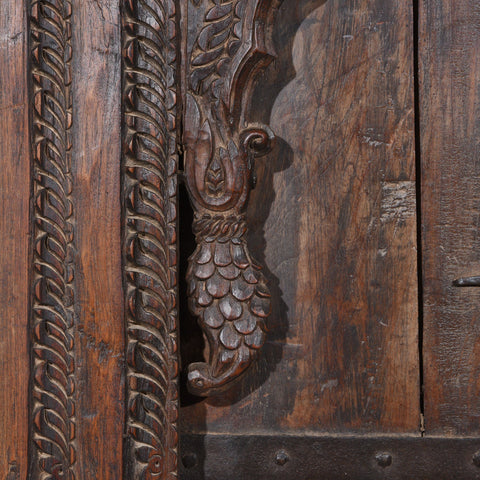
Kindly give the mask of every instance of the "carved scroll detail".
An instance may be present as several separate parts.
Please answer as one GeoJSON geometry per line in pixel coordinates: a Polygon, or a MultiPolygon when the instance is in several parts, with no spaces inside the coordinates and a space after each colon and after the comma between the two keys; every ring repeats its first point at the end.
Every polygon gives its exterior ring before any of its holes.
{"type": "Polygon", "coordinates": [[[71,2],[67,0],[32,0],[30,8],[32,99],[33,153],[33,234],[34,250],[33,255],[32,356],[32,420],[31,425],[32,455],[29,478],[74,480],[75,434],[73,327],[74,318],[73,305],[73,224],[71,158],[72,147],[71,136],[72,114],[71,75],[72,46],[71,41],[71,2]]]}
{"type": "Polygon", "coordinates": [[[165,479],[176,478],[177,451],[177,434],[176,423],[178,412],[177,383],[178,370],[177,351],[176,270],[176,161],[175,26],[175,2],[171,0],[123,0],[123,56],[124,78],[123,94],[124,114],[123,172],[124,218],[124,265],[126,284],[127,373],[127,418],[125,446],[125,479],[165,479]]]}
{"type": "Polygon", "coordinates": [[[206,338],[208,350],[206,363],[196,363],[189,366],[188,380],[191,393],[204,396],[217,394],[233,384],[253,361],[265,340],[266,327],[265,320],[270,312],[270,295],[262,271],[248,252],[245,237],[247,229],[244,212],[250,189],[255,184],[254,159],[268,152],[274,139],[273,133],[267,126],[246,123],[252,80],[261,67],[265,66],[273,57],[266,43],[265,27],[274,9],[269,0],[194,0],[192,18],[204,18],[195,29],[190,18],[184,83],[187,91],[184,109],[185,178],[191,201],[195,211],[194,229],[198,247],[190,258],[187,276],[190,310],[197,316],[206,338]]]}

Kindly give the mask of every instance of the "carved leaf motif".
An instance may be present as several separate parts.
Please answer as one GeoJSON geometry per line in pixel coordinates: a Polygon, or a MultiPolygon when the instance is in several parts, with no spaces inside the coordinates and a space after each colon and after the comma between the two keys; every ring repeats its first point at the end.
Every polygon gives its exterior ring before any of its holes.
{"type": "Polygon", "coordinates": [[[33,166],[34,226],[32,336],[32,433],[32,459],[29,463],[29,478],[73,480],[75,459],[74,441],[75,437],[74,376],[75,372],[73,318],[73,221],[71,163],[72,96],[71,91],[71,63],[72,59],[71,30],[71,0],[31,0],[30,32],[32,87],[33,166]]]}
{"type": "Polygon", "coordinates": [[[225,189],[225,171],[223,166],[217,155],[215,155],[210,163],[205,176],[205,184],[207,188],[208,194],[214,197],[219,197],[223,196],[225,189]]]}
{"type": "Polygon", "coordinates": [[[176,476],[177,360],[175,295],[176,269],[175,225],[176,205],[175,197],[176,187],[175,124],[176,110],[175,73],[176,60],[175,33],[175,2],[171,0],[123,0],[123,63],[125,78],[123,96],[124,123],[124,159],[123,195],[125,210],[124,227],[125,233],[124,248],[126,289],[127,377],[127,433],[125,441],[125,479],[162,479],[176,476]]]}
{"type": "Polygon", "coordinates": [[[240,47],[241,41],[241,22],[244,0],[211,0],[205,18],[205,24],[198,37],[192,52],[191,67],[191,84],[193,91],[199,94],[204,94],[209,88],[213,87],[215,81],[221,79],[223,73],[227,71],[230,60],[240,47]]]}

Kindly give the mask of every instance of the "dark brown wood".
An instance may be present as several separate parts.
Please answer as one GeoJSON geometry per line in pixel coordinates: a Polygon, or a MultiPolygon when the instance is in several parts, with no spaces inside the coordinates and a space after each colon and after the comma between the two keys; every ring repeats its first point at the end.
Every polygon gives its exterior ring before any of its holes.
{"type": "Polygon", "coordinates": [[[168,0],[128,0],[123,3],[123,103],[124,119],[123,156],[124,252],[125,298],[127,341],[127,392],[124,479],[176,479],[177,463],[178,369],[176,275],[176,222],[177,218],[176,195],[177,179],[176,126],[176,43],[177,39],[175,2],[168,0]]]}
{"type": "Polygon", "coordinates": [[[122,251],[120,186],[121,132],[121,61],[120,14],[118,1],[73,0],[72,4],[73,82],[73,150],[72,159],[75,258],[75,292],[76,418],[77,428],[76,439],[77,461],[75,478],[113,480],[122,479],[122,459],[125,407],[125,370],[124,361],[125,341],[122,278],[122,251]]]}
{"type": "Polygon", "coordinates": [[[477,346],[480,270],[478,149],[480,9],[474,0],[407,2],[400,0],[283,0],[213,0],[3,0],[0,11],[0,193],[2,198],[0,299],[4,310],[0,322],[0,478],[8,480],[102,480],[258,478],[480,478],[480,353],[477,346]],[[183,368],[192,396],[185,391],[178,435],[179,404],[178,307],[182,312],[183,368]],[[177,302],[177,213],[194,232],[182,232],[180,262],[186,273],[182,305],[177,302]],[[418,81],[419,131],[414,132],[414,7],[418,9],[418,81]],[[178,168],[194,208],[177,207],[178,168]],[[414,138],[418,138],[421,179],[415,179],[414,138]],[[422,247],[418,256],[417,207],[421,209],[422,247]],[[423,285],[418,296],[417,261],[423,259],[423,285]],[[255,159],[272,148],[271,154],[255,166],[255,159]],[[192,314],[185,313],[188,293],[192,314]]]}
{"type": "Polygon", "coordinates": [[[479,344],[480,326],[478,315],[480,300],[480,290],[473,288],[458,288],[451,283],[457,278],[480,275],[480,238],[478,234],[479,222],[480,188],[479,139],[480,135],[480,93],[478,80],[480,76],[480,7],[475,0],[460,0],[453,3],[446,0],[428,0],[420,3],[419,46],[421,116],[422,206],[424,277],[424,340],[423,345],[425,372],[425,427],[427,434],[478,434],[480,426],[480,357],[479,344]]]}
{"type": "Polygon", "coordinates": [[[249,376],[238,388],[222,398],[186,406],[181,410],[182,431],[220,433],[287,432],[406,432],[419,434],[420,423],[417,300],[417,275],[414,134],[412,5],[399,0],[320,2],[285,0],[275,23],[274,36],[278,59],[259,83],[254,97],[263,100],[252,107],[252,119],[270,123],[278,138],[277,147],[268,158],[258,164],[258,184],[249,201],[250,247],[264,264],[272,295],[273,311],[268,325],[270,331],[263,354],[249,376]]]}
{"type": "Polygon", "coordinates": [[[2,165],[0,172],[1,211],[0,226],[1,249],[0,254],[0,301],[3,307],[0,319],[0,478],[14,479],[27,477],[28,397],[29,358],[28,347],[29,263],[29,225],[30,171],[28,118],[27,61],[28,57],[27,36],[25,24],[26,1],[2,2],[0,18],[0,154],[2,165]]]}
{"type": "Polygon", "coordinates": [[[187,274],[190,311],[198,318],[206,339],[208,361],[190,364],[188,374],[188,386],[192,393],[204,396],[219,394],[236,382],[256,358],[259,350],[265,341],[265,320],[271,309],[270,294],[260,267],[249,253],[246,242],[247,225],[244,211],[251,187],[254,183],[254,159],[267,153],[273,140],[273,134],[267,126],[247,122],[247,108],[251,95],[251,82],[258,70],[273,58],[266,33],[274,9],[272,0],[204,0],[184,3],[183,15],[187,17],[187,34],[182,76],[184,98],[183,141],[186,183],[195,212],[194,231],[198,247],[190,258],[187,274]]]}
{"type": "Polygon", "coordinates": [[[75,276],[72,189],[72,34],[71,21],[72,5],[69,0],[31,2],[28,12],[30,16],[31,90],[31,106],[33,171],[33,209],[32,213],[33,251],[31,326],[31,433],[31,458],[29,464],[29,476],[36,478],[54,478],[60,476],[69,480],[74,478],[76,428],[74,337],[74,282],[75,276]]]}
{"type": "Polygon", "coordinates": [[[181,439],[182,461],[179,468],[180,478],[191,480],[215,480],[225,478],[240,480],[246,479],[277,480],[315,479],[342,480],[403,480],[410,479],[433,480],[480,480],[480,439],[476,438],[455,438],[441,437],[429,438],[406,435],[351,435],[347,436],[329,435],[240,435],[230,434],[226,435],[209,435],[206,439],[201,435],[186,435],[181,439]]]}

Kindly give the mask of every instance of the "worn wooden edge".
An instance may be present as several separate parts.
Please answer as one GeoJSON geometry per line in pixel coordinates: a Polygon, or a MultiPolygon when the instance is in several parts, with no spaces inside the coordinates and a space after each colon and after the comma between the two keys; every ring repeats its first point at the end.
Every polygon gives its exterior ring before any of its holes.
{"type": "Polygon", "coordinates": [[[30,396],[30,449],[28,478],[57,478],[74,479],[75,449],[75,416],[74,393],[75,389],[74,334],[74,281],[73,262],[74,240],[74,216],[71,198],[72,190],[71,158],[72,150],[72,108],[71,75],[72,46],[71,25],[72,5],[70,0],[31,0],[28,8],[30,100],[29,109],[31,129],[32,181],[32,206],[31,211],[32,251],[30,335],[31,361],[30,396]]]}
{"type": "Polygon", "coordinates": [[[177,466],[178,368],[177,322],[177,245],[176,222],[177,213],[176,96],[176,37],[176,6],[174,0],[123,0],[121,7],[122,16],[123,72],[122,100],[123,124],[122,186],[124,252],[123,257],[126,323],[126,375],[127,379],[124,451],[124,474],[126,479],[149,478],[176,479],[177,466]]]}
{"type": "Polygon", "coordinates": [[[428,480],[467,480],[480,479],[480,438],[423,437],[411,435],[400,436],[268,435],[209,435],[186,434],[181,437],[182,457],[179,469],[179,478],[191,480],[216,480],[222,478],[231,478],[237,480],[268,480],[317,479],[324,478],[330,480],[350,479],[359,480],[393,479],[403,480],[409,478],[428,480]]]}

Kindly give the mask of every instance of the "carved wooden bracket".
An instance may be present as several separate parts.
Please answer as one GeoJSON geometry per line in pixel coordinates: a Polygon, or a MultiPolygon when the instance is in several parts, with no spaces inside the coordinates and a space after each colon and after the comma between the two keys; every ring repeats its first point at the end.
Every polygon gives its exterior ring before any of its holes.
{"type": "Polygon", "coordinates": [[[270,294],[261,270],[249,253],[246,242],[247,225],[244,212],[250,190],[255,184],[254,159],[268,153],[275,138],[268,126],[248,122],[247,117],[252,91],[252,78],[274,58],[265,30],[275,10],[272,0],[190,0],[188,8],[188,30],[182,76],[185,101],[183,115],[183,141],[186,184],[195,213],[194,226],[197,248],[190,258],[187,276],[190,311],[197,316],[207,341],[208,362],[189,365],[188,384],[191,393],[202,396],[214,395],[228,388],[251,364],[265,340],[265,318],[271,313],[270,294]]]}

